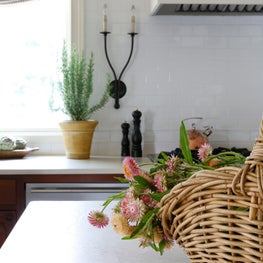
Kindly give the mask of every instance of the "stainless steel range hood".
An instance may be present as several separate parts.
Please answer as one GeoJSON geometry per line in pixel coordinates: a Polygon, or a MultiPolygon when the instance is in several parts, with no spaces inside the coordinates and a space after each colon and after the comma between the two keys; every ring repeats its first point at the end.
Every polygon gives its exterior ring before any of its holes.
{"type": "Polygon", "coordinates": [[[151,0],[151,15],[263,15],[263,0],[151,0]]]}

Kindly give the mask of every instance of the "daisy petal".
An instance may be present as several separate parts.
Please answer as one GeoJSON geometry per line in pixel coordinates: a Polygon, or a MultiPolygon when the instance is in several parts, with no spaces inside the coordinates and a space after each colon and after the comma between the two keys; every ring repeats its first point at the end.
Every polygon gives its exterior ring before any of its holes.
{"type": "Polygon", "coordinates": [[[102,228],[108,225],[109,221],[109,219],[107,215],[100,211],[91,211],[88,216],[88,220],[90,223],[92,225],[99,228],[102,228]]]}

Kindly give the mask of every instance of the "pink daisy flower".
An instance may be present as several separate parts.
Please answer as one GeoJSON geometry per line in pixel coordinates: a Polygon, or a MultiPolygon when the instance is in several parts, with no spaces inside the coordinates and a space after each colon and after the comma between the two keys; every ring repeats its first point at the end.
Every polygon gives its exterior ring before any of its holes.
{"type": "Polygon", "coordinates": [[[129,180],[130,181],[134,181],[134,179],[133,177],[140,174],[140,170],[137,164],[133,158],[131,157],[125,157],[123,161],[123,169],[125,178],[129,180]]]}
{"type": "Polygon", "coordinates": [[[129,222],[139,222],[142,218],[145,212],[145,206],[142,200],[141,200],[137,198],[124,198],[121,203],[121,209],[123,216],[129,220],[129,222]]]}
{"type": "Polygon", "coordinates": [[[155,200],[151,198],[149,194],[152,193],[154,193],[149,189],[145,189],[144,191],[143,189],[142,196],[141,194],[140,198],[144,203],[146,205],[149,207],[156,207],[157,203],[157,201],[155,201],[155,200]]]}
{"type": "Polygon", "coordinates": [[[91,211],[88,216],[88,220],[90,223],[92,225],[99,228],[102,228],[108,225],[109,221],[109,219],[107,215],[100,211],[91,211]]]}
{"type": "Polygon", "coordinates": [[[158,191],[158,192],[162,192],[161,193],[167,190],[166,180],[166,176],[165,178],[164,174],[158,173],[154,175],[154,184],[158,191]]]}
{"type": "Polygon", "coordinates": [[[201,145],[201,146],[198,151],[198,158],[202,161],[204,161],[208,156],[212,154],[212,148],[210,144],[204,143],[206,144],[201,145]]]}

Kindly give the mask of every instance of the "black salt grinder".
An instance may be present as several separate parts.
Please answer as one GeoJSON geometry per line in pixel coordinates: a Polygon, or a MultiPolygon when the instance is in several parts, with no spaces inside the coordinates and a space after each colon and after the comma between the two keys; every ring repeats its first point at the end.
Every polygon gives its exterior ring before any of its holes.
{"type": "Polygon", "coordinates": [[[122,131],[123,137],[121,143],[121,156],[130,156],[130,143],[128,135],[129,133],[129,127],[130,127],[129,123],[125,122],[121,124],[122,131]]]}

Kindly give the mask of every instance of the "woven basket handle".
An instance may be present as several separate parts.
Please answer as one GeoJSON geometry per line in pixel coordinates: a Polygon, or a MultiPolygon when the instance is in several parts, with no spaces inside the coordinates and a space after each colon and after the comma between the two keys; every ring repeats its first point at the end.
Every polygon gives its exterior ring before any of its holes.
{"type": "Polygon", "coordinates": [[[244,166],[240,171],[233,179],[232,186],[233,192],[240,195],[241,194],[245,196],[250,195],[251,195],[251,193],[255,192],[255,189],[249,189],[249,185],[245,185],[249,180],[253,180],[253,179],[257,181],[257,187],[258,185],[257,193],[254,195],[260,196],[258,197],[263,198],[263,118],[261,121],[260,131],[260,135],[257,139],[253,147],[251,154],[246,159],[244,166]]]}

